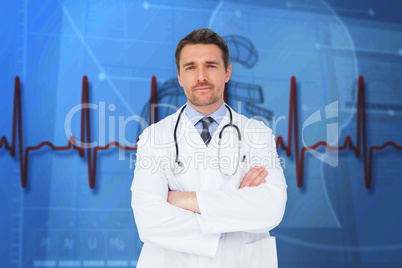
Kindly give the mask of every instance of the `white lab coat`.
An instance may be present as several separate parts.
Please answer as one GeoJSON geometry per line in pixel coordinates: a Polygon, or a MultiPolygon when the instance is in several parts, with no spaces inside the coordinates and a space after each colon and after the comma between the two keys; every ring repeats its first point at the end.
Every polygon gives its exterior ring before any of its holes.
{"type": "MultiPolygon", "coordinates": [[[[205,146],[199,134],[183,111],[177,130],[180,158],[185,164],[183,172],[179,174],[172,174],[171,167],[175,159],[175,148],[173,138],[173,131],[180,109],[178,111],[144,130],[138,142],[137,159],[132,186],[132,206],[139,236],[144,243],[137,266],[139,268],[168,268],[173,267],[210,268],[229,267],[234,268],[277,267],[276,239],[267,232],[277,226],[283,218],[287,198],[285,178],[277,155],[274,137],[271,130],[261,122],[248,118],[233,111],[233,123],[239,127],[242,135],[241,156],[246,155],[246,159],[233,176],[222,175],[217,166],[208,167],[208,160],[218,157],[217,143],[220,130],[230,121],[228,109],[209,145],[205,146]],[[196,193],[200,214],[173,206],[167,202],[168,190],[192,191],[196,193]],[[256,165],[269,165],[265,183],[258,186],[238,189],[244,176],[250,168],[256,165]],[[152,159],[159,164],[157,168],[149,163],[152,159]],[[207,164],[204,169],[202,160],[207,164]]],[[[220,153],[234,157],[237,148],[225,147],[220,153]]],[[[224,137],[236,137],[234,128],[225,128],[224,137]]]]}

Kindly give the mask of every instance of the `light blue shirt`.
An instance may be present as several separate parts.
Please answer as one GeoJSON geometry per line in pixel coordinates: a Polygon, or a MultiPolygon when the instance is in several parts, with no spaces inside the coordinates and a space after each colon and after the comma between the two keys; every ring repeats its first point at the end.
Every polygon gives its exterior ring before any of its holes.
{"type": "Polygon", "coordinates": [[[199,121],[201,118],[210,116],[215,120],[210,124],[209,128],[209,132],[211,136],[211,138],[214,134],[219,125],[223,118],[226,114],[226,109],[225,104],[223,101],[221,106],[214,112],[210,115],[205,115],[191,107],[187,102],[186,108],[185,109],[185,113],[186,115],[193,124],[199,133],[201,135],[203,127],[201,121],[199,121]]]}

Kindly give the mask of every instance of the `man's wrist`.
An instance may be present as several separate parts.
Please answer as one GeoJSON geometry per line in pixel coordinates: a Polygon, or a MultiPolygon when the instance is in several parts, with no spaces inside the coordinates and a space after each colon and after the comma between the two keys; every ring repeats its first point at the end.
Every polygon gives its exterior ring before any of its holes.
{"type": "Polygon", "coordinates": [[[200,213],[196,196],[196,192],[186,192],[184,203],[185,203],[185,209],[193,211],[197,213],[200,213]]]}
{"type": "Polygon", "coordinates": [[[168,198],[168,202],[172,205],[176,206],[176,207],[192,211],[198,213],[200,213],[198,205],[197,197],[195,192],[189,192],[173,191],[169,191],[168,198]]]}

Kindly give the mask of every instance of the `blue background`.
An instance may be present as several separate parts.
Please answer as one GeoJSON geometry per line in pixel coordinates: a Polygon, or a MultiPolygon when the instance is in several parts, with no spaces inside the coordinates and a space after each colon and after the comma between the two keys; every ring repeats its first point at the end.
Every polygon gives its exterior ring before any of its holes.
{"type": "MultiPolygon", "coordinates": [[[[156,76],[160,103],[182,104],[186,101],[175,79],[174,50],[181,38],[196,28],[208,27],[219,33],[228,42],[234,71],[229,86],[229,105],[248,116],[266,116],[277,137],[282,136],[287,144],[290,79],[294,75],[297,80],[298,121],[300,146],[311,145],[323,139],[342,146],[346,136],[350,136],[356,146],[357,104],[357,85],[359,76],[364,75],[366,85],[367,146],[379,146],[390,140],[402,145],[402,30],[401,1],[345,0],[256,1],[161,1],[94,1],[52,1],[2,0],[0,4],[0,90],[0,135],[11,141],[14,85],[15,75],[21,77],[23,146],[34,146],[46,140],[58,146],[67,145],[64,123],[68,112],[81,102],[82,77],[87,74],[89,81],[90,102],[97,105],[91,112],[91,139],[101,145],[117,140],[126,145],[135,144],[142,127],[133,121],[124,126],[123,121],[133,115],[143,116],[148,122],[151,77],[156,76]],[[335,118],[328,118],[324,107],[335,102],[339,110],[335,118]],[[338,123],[337,138],[327,138],[327,124],[338,123]],[[303,128],[305,120],[318,111],[323,119],[303,128]]],[[[28,185],[23,189],[20,182],[19,153],[13,158],[3,146],[0,152],[0,242],[0,262],[2,267],[107,267],[135,266],[142,244],[138,237],[130,204],[130,188],[133,172],[133,151],[120,151],[116,148],[99,152],[95,189],[90,189],[88,181],[87,156],[80,158],[76,150],[54,152],[48,146],[29,154],[28,185]]],[[[322,147],[316,151],[339,160],[335,168],[306,153],[303,187],[299,188],[296,181],[295,148],[288,158],[283,150],[279,150],[288,184],[288,202],[283,222],[270,233],[277,237],[279,267],[402,267],[402,226],[401,199],[402,179],[399,169],[402,159],[402,152],[390,147],[374,153],[371,189],[365,189],[363,157],[356,158],[353,151],[347,150],[333,156],[322,147]]],[[[79,138],[80,117],[77,113],[72,120],[72,133],[79,138]]],[[[159,114],[162,118],[174,110],[161,109],[159,114]]]]}

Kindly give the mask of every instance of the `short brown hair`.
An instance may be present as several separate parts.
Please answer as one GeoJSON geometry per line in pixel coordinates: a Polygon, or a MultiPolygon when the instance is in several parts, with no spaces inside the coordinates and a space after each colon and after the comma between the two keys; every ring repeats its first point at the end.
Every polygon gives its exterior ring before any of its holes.
{"type": "Polygon", "coordinates": [[[182,50],[184,46],[188,45],[201,44],[212,44],[217,45],[220,49],[222,53],[223,62],[224,62],[225,69],[226,71],[230,63],[229,51],[228,47],[226,43],[217,33],[210,29],[206,28],[200,28],[202,29],[197,29],[193,31],[182,39],[178,44],[175,53],[175,58],[177,70],[180,71],[179,60],[180,62],[180,55],[182,50]]]}

